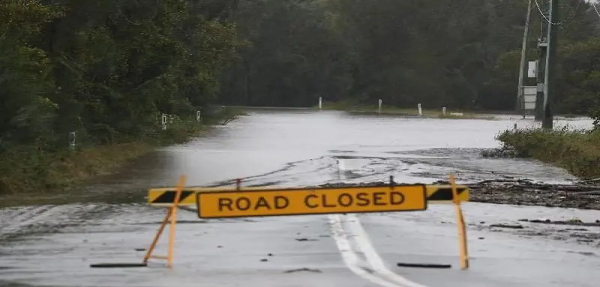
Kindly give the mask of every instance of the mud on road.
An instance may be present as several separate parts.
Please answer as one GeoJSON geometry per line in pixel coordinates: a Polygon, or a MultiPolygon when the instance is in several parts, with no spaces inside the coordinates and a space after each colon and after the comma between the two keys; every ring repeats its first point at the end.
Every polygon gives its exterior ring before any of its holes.
{"type": "Polygon", "coordinates": [[[554,184],[536,183],[526,180],[488,180],[477,183],[468,185],[472,191],[470,200],[476,202],[518,205],[525,205],[568,208],[589,209],[600,210],[600,185],[585,183],[576,183],[567,185],[563,184],[554,184]]]}
{"type": "MultiPolygon", "coordinates": [[[[536,206],[600,210],[600,186],[592,183],[575,183],[570,185],[535,183],[525,180],[491,180],[469,185],[471,192],[470,201],[477,202],[503,204],[536,206]]],[[[560,220],[552,220],[548,218],[521,218],[517,223],[481,225],[480,228],[485,228],[500,232],[511,232],[523,237],[539,236],[562,241],[570,241],[593,246],[600,246],[600,218],[586,222],[578,218],[571,218],[560,220]]]]}

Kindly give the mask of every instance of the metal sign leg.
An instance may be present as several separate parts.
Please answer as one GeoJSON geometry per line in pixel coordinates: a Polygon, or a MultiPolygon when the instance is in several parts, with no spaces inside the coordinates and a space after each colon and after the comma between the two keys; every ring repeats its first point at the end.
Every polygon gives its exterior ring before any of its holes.
{"type": "Polygon", "coordinates": [[[170,269],[173,264],[173,254],[175,237],[175,233],[177,218],[177,210],[184,184],[185,184],[185,176],[181,176],[179,184],[177,188],[176,194],[174,202],[172,206],[168,208],[167,213],[160,226],[144,258],[143,263],[146,264],[150,258],[161,259],[167,259],[167,265],[170,269]],[[168,252],[167,256],[163,256],[153,255],[152,254],[165,228],[167,223],[170,223],[169,238],[168,248],[168,252]]]}
{"type": "Polygon", "coordinates": [[[450,183],[452,187],[453,197],[453,202],[455,206],[456,210],[459,246],[461,269],[464,270],[469,268],[469,260],[467,243],[466,228],[464,218],[461,207],[454,176],[453,174],[450,174],[450,183]]]}

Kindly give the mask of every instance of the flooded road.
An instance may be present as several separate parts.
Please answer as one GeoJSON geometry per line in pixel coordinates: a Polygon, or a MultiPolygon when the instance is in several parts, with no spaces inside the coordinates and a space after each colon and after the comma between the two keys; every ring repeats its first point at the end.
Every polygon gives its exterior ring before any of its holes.
{"type": "MultiPolygon", "coordinates": [[[[0,208],[0,286],[163,286],[515,286],[596,286],[600,276],[594,275],[600,266],[599,241],[578,242],[576,238],[557,240],[565,232],[562,226],[542,227],[531,224],[522,229],[505,231],[489,226],[498,223],[514,223],[521,218],[579,219],[592,221],[600,219],[600,212],[472,203],[465,204],[473,262],[470,271],[459,271],[453,209],[444,205],[430,206],[428,212],[337,216],[310,216],[201,221],[194,213],[182,211],[181,218],[188,223],[178,225],[175,268],[170,271],[157,262],[147,269],[90,269],[89,264],[101,262],[139,262],[150,241],[165,211],[144,205],[145,190],[152,187],[174,186],[181,174],[187,175],[189,186],[230,186],[240,177],[245,185],[305,186],[328,183],[386,181],[392,174],[398,183],[429,183],[447,178],[450,172],[456,173],[459,183],[477,182],[485,179],[524,178],[550,183],[563,183],[574,179],[563,170],[529,160],[483,158],[480,151],[500,146],[494,138],[501,130],[538,125],[532,120],[500,115],[497,120],[460,120],[347,115],[341,112],[302,110],[249,110],[248,115],[215,129],[206,136],[182,145],[163,148],[126,166],[117,174],[96,179],[83,188],[63,194],[20,200],[28,205],[0,208]],[[408,269],[395,267],[396,261],[450,262],[454,268],[447,270],[408,269]]],[[[588,119],[559,120],[557,124],[583,128],[592,127],[588,119]]],[[[600,234],[599,226],[575,232],[600,234]]]]}
{"type": "MultiPolygon", "coordinates": [[[[507,177],[526,178],[547,182],[564,182],[573,178],[562,170],[527,160],[513,159],[487,159],[480,156],[481,150],[498,147],[500,143],[493,138],[501,131],[512,128],[516,122],[520,128],[539,125],[529,118],[523,121],[519,116],[498,116],[499,120],[451,120],[347,115],[341,112],[301,110],[293,111],[250,110],[248,116],[243,116],[225,126],[219,126],[207,136],[182,145],[167,147],[156,152],[125,168],[123,172],[112,177],[99,179],[100,184],[91,184],[85,194],[99,191],[104,198],[107,191],[120,193],[131,191],[135,193],[150,186],[174,185],[181,174],[187,174],[189,185],[215,185],[228,184],[236,178],[243,178],[246,184],[306,185],[341,181],[346,182],[379,181],[393,175],[397,182],[428,182],[447,177],[449,172],[456,172],[460,182],[475,182],[481,180],[507,177]],[[343,171],[339,172],[338,162],[343,159],[343,171]]],[[[591,120],[581,119],[577,120],[558,121],[556,125],[567,125],[575,127],[591,127],[591,120]]]]}

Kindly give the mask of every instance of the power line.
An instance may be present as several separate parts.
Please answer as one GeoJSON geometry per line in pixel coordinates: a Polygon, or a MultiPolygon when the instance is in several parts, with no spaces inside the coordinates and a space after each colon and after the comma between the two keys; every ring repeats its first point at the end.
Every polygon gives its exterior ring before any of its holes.
{"type": "Polygon", "coordinates": [[[600,17],[600,13],[593,1],[589,1],[590,5],[591,3],[597,15],[600,17]]]}
{"type": "MultiPolygon", "coordinates": [[[[577,5],[573,10],[573,11],[564,21],[560,22],[551,22],[549,18],[545,15],[540,6],[538,0],[535,0],[535,2],[537,9],[540,14],[549,24],[558,26],[566,24],[576,16],[576,13],[579,8],[584,1],[583,0],[579,1],[577,5]]],[[[600,11],[596,10],[596,11],[600,17],[600,11]]],[[[558,0],[553,0],[556,1],[558,0]]]]}

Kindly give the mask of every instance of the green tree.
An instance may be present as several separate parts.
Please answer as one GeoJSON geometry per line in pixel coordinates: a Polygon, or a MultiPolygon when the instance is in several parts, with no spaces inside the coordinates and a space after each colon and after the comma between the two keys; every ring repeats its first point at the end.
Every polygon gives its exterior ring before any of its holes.
{"type": "Polygon", "coordinates": [[[56,105],[48,99],[49,92],[53,90],[50,60],[41,49],[34,47],[32,43],[40,31],[44,24],[59,16],[59,11],[43,5],[36,1],[27,1],[7,0],[0,3],[0,152],[18,144],[37,144],[42,146],[45,141],[52,138],[52,124],[56,105]]]}

